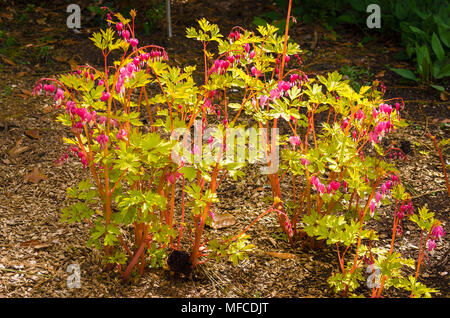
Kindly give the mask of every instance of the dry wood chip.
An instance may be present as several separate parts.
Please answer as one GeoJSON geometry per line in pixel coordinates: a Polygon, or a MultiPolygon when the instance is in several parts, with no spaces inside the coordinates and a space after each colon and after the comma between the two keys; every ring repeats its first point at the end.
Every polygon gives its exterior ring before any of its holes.
{"type": "Polygon", "coordinates": [[[24,181],[27,182],[31,182],[36,184],[40,182],[42,180],[47,180],[47,176],[41,173],[37,167],[35,167],[32,172],[29,173],[24,176],[24,181]]]}
{"type": "Polygon", "coordinates": [[[26,130],[25,133],[27,136],[33,139],[39,139],[40,135],[39,137],[39,130],[37,129],[28,129],[30,130],[26,130]]]}
{"type": "Polygon", "coordinates": [[[221,214],[215,213],[213,223],[212,221],[211,227],[215,229],[219,229],[231,226],[235,224],[236,223],[236,219],[231,214],[227,213],[221,214]]]}
{"type": "Polygon", "coordinates": [[[25,137],[21,137],[16,143],[14,147],[9,150],[8,153],[11,157],[16,157],[20,154],[30,149],[30,147],[28,146],[23,146],[21,145],[24,138],[25,137]]]}
{"type": "Polygon", "coordinates": [[[270,256],[279,258],[284,259],[296,259],[297,257],[297,255],[290,253],[285,253],[275,252],[267,251],[266,253],[270,256]]]}

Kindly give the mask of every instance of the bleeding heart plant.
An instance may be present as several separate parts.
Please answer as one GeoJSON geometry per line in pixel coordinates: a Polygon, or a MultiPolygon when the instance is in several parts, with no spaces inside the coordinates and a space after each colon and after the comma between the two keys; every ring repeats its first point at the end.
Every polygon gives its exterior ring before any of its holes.
{"type": "MultiPolygon", "coordinates": [[[[167,51],[156,45],[141,46],[134,32],[135,13],[132,9],[131,20],[110,12],[108,22],[114,26],[93,34],[91,39],[102,52],[104,63],[102,70],[87,66],[56,78],[45,78],[36,83],[35,94],[44,91],[54,99],[56,107],[66,106],[57,118],[62,124],[71,128],[74,137],[64,139],[71,147],[71,151],[91,173],[91,178],[80,182],[77,187],[67,189],[69,205],[63,209],[62,219],[71,222],[85,221],[92,225],[89,243],[104,250],[108,267],[115,265],[126,280],[137,265],[141,274],[147,266],[160,266],[165,262],[168,249],[182,250],[182,235],[188,230],[191,247],[189,266],[194,267],[215,257],[227,257],[236,265],[252,247],[244,233],[259,219],[269,213],[276,213],[279,224],[291,246],[303,241],[310,245],[323,240],[336,247],[340,271],[329,279],[330,285],[339,293],[351,296],[360,285],[364,264],[376,264],[381,270],[380,283],[372,286],[373,297],[392,286],[411,290],[413,296],[429,295],[431,291],[417,281],[417,274],[406,282],[401,275],[401,266],[414,266],[414,261],[402,259],[393,249],[396,235],[401,232],[403,217],[413,212],[411,198],[404,190],[393,162],[384,158],[403,152],[392,144],[384,151],[381,140],[394,130],[405,125],[400,116],[401,98],[392,106],[374,86],[362,86],[357,93],[337,72],[311,79],[298,68],[302,63],[299,46],[288,38],[288,18],[284,37],[277,34],[277,28],[269,25],[258,27],[256,34],[236,26],[224,40],[217,25],[199,19],[199,29],[187,28],[186,36],[202,42],[204,62],[203,83],[199,86],[194,80],[195,65],[182,68],[169,65],[167,51]],[[242,168],[256,161],[263,161],[272,193],[272,205],[239,234],[218,240],[208,240],[203,230],[214,218],[213,208],[218,202],[217,190],[226,177],[238,178],[244,175],[242,168]],[[382,205],[388,205],[395,200],[393,233],[389,252],[372,245],[378,236],[368,226],[382,205]],[[247,131],[237,121],[243,112],[257,123],[247,131]],[[286,177],[291,179],[292,196],[288,198],[280,186],[286,177]],[[124,52],[117,61],[108,60],[112,51],[124,52]],[[217,56],[211,52],[210,44],[217,45],[217,56]],[[190,134],[192,130],[197,133],[192,141],[190,134]],[[278,146],[284,147],[279,158],[278,146]],[[208,129],[216,122],[216,129],[208,129]]],[[[443,233],[437,222],[421,209],[420,218],[410,216],[426,234],[427,249],[432,250],[443,233]]],[[[422,240],[417,273],[425,251],[422,240]]]]}
{"type": "MultiPolygon", "coordinates": [[[[288,58],[296,48],[286,40],[290,24],[286,23],[283,52],[273,68],[255,66],[260,70],[252,87],[257,87],[252,96],[254,102],[242,105],[265,130],[285,127],[288,132],[280,137],[280,144],[285,146],[282,151],[279,168],[272,170],[268,177],[279,218],[279,223],[291,245],[304,241],[311,247],[324,241],[336,247],[341,272],[332,276],[328,282],[338,292],[347,295],[354,292],[362,279],[363,259],[369,257],[373,261],[374,249],[371,242],[377,239],[376,233],[368,228],[369,221],[377,216],[376,212],[382,204],[390,204],[390,197],[395,198],[394,222],[391,248],[389,252],[378,250],[382,276],[381,287],[372,293],[379,297],[387,282],[399,277],[401,266],[414,264],[409,260],[403,260],[393,250],[396,232],[401,232],[401,221],[405,214],[411,215],[413,210],[411,199],[402,186],[394,162],[388,162],[384,159],[394,153],[396,157],[407,160],[402,150],[390,145],[385,151],[381,142],[384,137],[396,129],[406,125],[399,114],[404,101],[398,98],[394,105],[383,99],[385,87],[378,91],[376,81],[372,87],[363,85],[357,92],[336,72],[315,78],[309,78],[299,69],[287,69],[288,58]],[[286,177],[290,179],[292,194],[287,200],[280,187],[286,177]],[[349,262],[345,262],[351,247],[356,250],[349,262]]],[[[260,47],[255,45],[257,56],[271,50],[263,40],[260,47]]],[[[413,290],[419,290],[416,274],[413,290]]],[[[413,292],[414,297],[425,293],[413,292]]],[[[434,246],[431,240],[430,249],[434,246]]]]}
{"type": "MultiPolygon", "coordinates": [[[[194,66],[182,68],[169,65],[167,54],[163,48],[155,45],[140,46],[134,31],[135,12],[131,11],[131,20],[110,12],[108,22],[114,26],[93,34],[91,39],[101,51],[104,59],[103,70],[88,65],[56,78],[43,78],[37,84],[34,91],[38,95],[43,89],[54,98],[56,107],[66,106],[58,117],[58,121],[71,128],[74,138],[63,138],[71,147],[71,151],[91,173],[92,178],[79,183],[77,187],[67,189],[69,206],[63,209],[62,220],[72,222],[86,221],[92,225],[89,243],[104,250],[108,267],[115,265],[126,280],[137,264],[141,274],[147,265],[156,266],[165,262],[167,248],[181,249],[183,230],[187,228],[193,237],[190,259],[193,268],[213,257],[226,256],[235,263],[243,258],[252,247],[243,233],[219,241],[209,241],[204,236],[204,227],[213,219],[212,206],[218,202],[216,193],[219,185],[228,176],[235,178],[244,175],[240,169],[246,164],[246,160],[237,162],[225,155],[230,132],[226,130],[235,125],[228,122],[228,91],[233,87],[245,89],[242,105],[249,101],[257,88],[256,76],[267,66],[266,55],[254,45],[262,39],[247,31],[234,31],[234,43],[222,40],[217,26],[204,20],[199,20],[200,32],[188,28],[186,36],[201,39],[204,48],[205,76],[203,85],[198,86],[193,79],[194,66]],[[218,42],[220,58],[215,59],[206,49],[208,42],[218,42]],[[222,124],[207,136],[205,130],[210,119],[218,120],[222,117],[222,124]],[[200,131],[200,142],[187,138],[192,127],[200,131]],[[124,52],[116,62],[108,60],[114,50],[124,52]],[[148,87],[159,89],[159,93],[149,94],[148,87]],[[186,208],[191,211],[191,223],[187,221],[186,208]],[[208,140],[208,144],[202,145],[202,138],[208,140]],[[258,72],[252,71],[256,64],[258,72]],[[252,44],[255,50],[248,51],[252,44]]],[[[269,50],[279,50],[281,39],[276,39],[271,35],[275,30],[262,28],[269,50]]]]}

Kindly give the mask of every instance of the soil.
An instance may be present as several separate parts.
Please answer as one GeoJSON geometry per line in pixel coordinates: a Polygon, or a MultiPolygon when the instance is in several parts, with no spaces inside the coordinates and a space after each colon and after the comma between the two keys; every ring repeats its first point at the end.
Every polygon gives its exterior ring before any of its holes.
{"type": "MultiPolygon", "coordinates": [[[[207,297],[315,298],[338,297],[328,285],[327,278],[339,269],[335,250],[329,245],[316,250],[300,246],[293,248],[281,238],[276,217],[270,214],[264,217],[248,231],[256,248],[245,261],[236,266],[225,260],[209,262],[195,268],[192,274],[173,278],[166,269],[147,269],[141,277],[135,276],[125,284],[117,273],[103,271],[101,252],[86,246],[89,235],[89,224],[70,224],[60,222],[60,212],[68,188],[89,176],[76,158],[70,157],[68,163],[61,165],[55,162],[68,150],[61,137],[70,137],[70,132],[55,121],[57,113],[49,111],[50,99],[30,96],[36,80],[69,71],[73,64],[99,64],[97,50],[89,39],[90,33],[98,28],[99,22],[84,7],[81,32],[77,34],[66,28],[66,4],[60,0],[44,7],[36,5],[33,9],[17,1],[5,7],[0,14],[0,29],[16,39],[17,43],[1,51],[0,63],[0,297],[18,298],[27,297],[175,297],[184,298],[207,297]],[[71,264],[79,264],[81,272],[81,288],[67,288],[67,267],[71,264]],[[24,177],[36,168],[41,173],[33,176],[42,179],[37,184],[24,177]]],[[[398,39],[386,39],[374,34],[372,41],[358,46],[364,35],[350,29],[336,29],[337,39],[323,27],[296,23],[289,34],[304,50],[304,71],[311,77],[349,65],[366,69],[374,75],[360,80],[380,80],[387,86],[386,98],[402,97],[406,104],[402,114],[410,126],[397,130],[389,139],[397,143],[410,141],[411,150],[407,161],[397,161],[403,183],[411,193],[415,209],[426,204],[443,223],[444,230],[448,234],[450,205],[440,159],[427,131],[441,140],[449,137],[449,97],[429,87],[403,82],[399,76],[387,69],[385,64],[400,64],[393,56],[401,49],[398,39]]],[[[235,24],[251,29],[254,16],[277,9],[268,2],[244,0],[216,1],[198,0],[194,1],[172,1],[173,38],[167,39],[165,21],[149,34],[140,37],[140,43],[156,44],[166,47],[170,60],[180,65],[202,65],[202,52],[198,43],[185,37],[185,27],[196,26],[196,20],[203,17],[218,25],[225,35],[235,24]]],[[[233,226],[217,229],[207,228],[206,235],[211,238],[237,234],[268,207],[263,198],[271,195],[267,180],[253,167],[248,167],[244,178],[238,182],[225,180],[218,193],[220,201],[214,210],[232,214],[237,221],[233,226]]],[[[448,274],[450,270],[448,262],[449,243],[445,238],[425,260],[421,270],[420,280],[429,287],[440,289],[436,297],[449,297],[448,274]]],[[[404,221],[402,236],[397,239],[395,248],[405,256],[417,259],[420,232],[410,221],[404,221]]],[[[379,220],[373,225],[380,234],[380,245],[389,244],[392,227],[392,206],[381,207],[379,220]]],[[[409,297],[406,292],[389,289],[384,297],[409,297]]],[[[366,296],[371,296],[368,287],[357,291],[366,296]]],[[[145,6],[136,4],[139,14],[145,11],[145,6]]],[[[283,189],[288,194],[290,185],[283,184],[283,189]]],[[[449,89],[448,82],[439,83],[449,89]]],[[[450,156],[447,149],[443,158],[450,156]]]]}

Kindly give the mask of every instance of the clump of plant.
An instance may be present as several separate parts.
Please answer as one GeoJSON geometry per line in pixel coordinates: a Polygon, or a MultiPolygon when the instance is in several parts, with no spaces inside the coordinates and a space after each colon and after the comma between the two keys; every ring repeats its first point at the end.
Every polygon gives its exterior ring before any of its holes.
{"type": "MultiPolygon", "coordinates": [[[[182,68],[168,64],[168,56],[163,48],[155,45],[140,46],[134,31],[135,12],[131,10],[131,20],[110,12],[107,22],[115,25],[93,35],[92,40],[105,57],[103,70],[88,66],[55,78],[44,78],[36,85],[35,92],[45,91],[63,111],[57,119],[72,130],[73,138],[64,139],[71,147],[71,151],[91,173],[91,178],[68,190],[68,206],[63,209],[63,219],[72,222],[85,221],[92,225],[89,243],[104,250],[107,264],[116,266],[126,279],[135,267],[142,273],[147,266],[157,266],[164,263],[168,249],[185,250],[186,241],[191,243],[188,263],[191,268],[217,257],[226,257],[236,265],[252,247],[245,232],[260,218],[273,212],[292,247],[304,241],[311,245],[323,239],[337,248],[340,272],[328,280],[338,293],[353,294],[362,279],[363,261],[367,258],[382,267],[385,257],[397,257],[397,265],[413,265],[396,254],[376,249],[371,242],[376,240],[376,233],[367,227],[381,205],[395,199],[393,242],[405,214],[412,214],[412,200],[404,191],[393,163],[384,160],[390,153],[402,151],[393,146],[383,149],[380,141],[395,129],[405,125],[400,116],[401,98],[391,105],[375,87],[363,86],[356,93],[337,72],[311,79],[294,65],[301,48],[288,37],[288,24],[284,36],[277,35],[277,28],[269,25],[258,27],[256,34],[235,26],[225,39],[215,24],[200,19],[198,29],[187,28],[187,37],[197,39],[203,47],[203,84],[194,83],[195,65],[182,68]],[[217,192],[225,177],[243,177],[242,167],[261,161],[272,190],[273,203],[253,223],[234,236],[211,240],[205,234],[205,226],[214,222],[214,208],[218,202],[217,192]],[[252,117],[256,124],[250,128],[236,122],[244,113],[252,117]],[[289,199],[282,190],[281,185],[287,178],[293,191],[289,199]],[[124,52],[117,61],[109,61],[110,53],[115,50],[124,52]],[[316,121],[322,112],[327,120],[316,121]],[[150,95],[149,86],[157,92],[150,95]],[[187,240],[181,239],[187,233],[187,240]]],[[[398,266],[383,272],[384,283],[373,292],[376,297],[402,275],[398,266]]],[[[421,295],[416,277],[413,296],[421,295]]],[[[172,259],[185,274],[191,271],[172,259]]],[[[396,282],[396,286],[407,288],[404,281],[396,282]]],[[[424,233],[433,232],[427,225],[424,233]]]]}
{"type": "MultiPolygon", "coordinates": [[[[35,92],[39,94],[42,90],[53,97],[58,108],[64,106],[64,110],[58,117],[58,121],[70,128],[74,137],[64,140],[70,147],[70,152],[81,161],[83,167],[89,169],[92,178],[80,182],[77,187],[67,189],[69,205],[62,210],[62,220],[70,223],[84,221],[91,224],[91,235],[88,243],[98,248],[104,248],[106,262],[109,268],[114,264],[127,279],[132,268],[139,263],[139,267],[141,274],[148,260],[153,265],[161,263],[164,258],[164,248],[176,234],[171,226],[170,203],[171,198],[167,178],[178,170],[169,157],[174,143],[163,138],[152,130],[145,132],[141,129],[143,125],[140,115],[142,104],[147,98],[146,86],[151,80],[150,68],[167,57],[163,49],[157,47],[159,58],[154,57],[155,47],[150,46],[153,50],[151,55],[145,51],[150,47],[138,48],[138,42],[134,34],[134,23],[119,15],[116,27],[120,37],[116,38],[112,27],[93,35],[92,40],[101,51],[104,58],[104,70],[88,66],[81,68],[72,73],[62,75],[57,78],[44,78],[36,85],[35,92]],[[110,53],[120,49],[123,53],[120,59],[110,64],[108,60],[110,53]],[[131,245],[127,244],[128,228],[133,228],[134,233],[131,245]],[[138,91],[140,96],[137,102],[131,98],[133,91],[138,91]]],[[[148,121],[152,123],[150,111],[148,121]]]]}
{"type": "MultiPolygon", "coordinates": [[[[333,275],[329,282],[337,292],[348,295],[354,292],[363,278],[363,259],[375,254],[370,242],[377,239],[376,232],[368,227],[370,220],[376,217],[376,212],[382,204],[390,204],[390,198],[395,199],[394,219],[394,230],[391,249],[388,253],[378,248],[381,258],[389,256],[386,264],[393,264],[396,258],[396,266],[381,271],[386,280],[400,277],[400,266],[411,265],[410,261],[401,259],[399,254],[393,254],[393,242],[404,215],[412,213],[413,208],[410,196],[403,190],[395,164],[384,160],[393,153],[397,157],[405,158],[403,151],[392,145],[383,150],[382,139],[396,129],[406,125],[399,114],[404,104],[400,98],[391,103],[383,98],[383,90],[378,92],[377,87],[361,86],[357,92],[337,72],[311,79],[298,69],[285,69],[289,54],[282,54],[286,57],[267,73],[267,69],[258,78],[257,90],[250,101],[243,105],[260,125],[273,130],[285,125],[289,133],[280,136],[277,142],[283,147],[279,164],[270,160],[270,152],[265,153],[270,171],[268,176],[279,217],[279,223],[291,245],[301,242],[311,247],[320,246],[322,242],[335,246],[339,261],[340,273],[333,275]],[[293,193],[288,200],[281,189],[281,185],[287,178],[293,193]],[[353,253],[348,262],[343,261],[353,253]],[[319,115],[324,119],[318,120],[319,115]]],[[[283,47],[286,53],[289,47],[286,40],[283,47]]],[[[375,295],[380,296],[382,288],[375,295]]],[[[418,292],[414,296],[423,295],[418,292]]],[[[286,24],[286,38],[288,28],[286,24]]]]}
{"type": "Polygon", "coordinates": [[[204,84],[196,85],[192,75],[196,67],[190,66],[182,69],[168,64],[168,56],[163,48],[155,45],[140,46],[134,30],[135,11],[131,11],[131,19],[126,19],[121,14],[107,13],[108,23],[114,26],[93,34],[92,41],[100,49],[104,59],[103,69],[86,66],[55,78],[43,78],[37,84],[34,91],[37,95],[42,92],[54,99],[56,108],[62,110],[57,120],[70,128],[74,137],[63,139],[70,147],[70,151],[91,174],[90,178],[67,190],[68,204],[62,211],[62,220],[70,222],[88,222],[91,226],[91,235],[88,243],[104,251],[108,269],[115,266],[126,280],[136,266],[141,274],[147,266],[160,266],[165,260],[169,249],[182,250],[182,236],[187,232],[191,242],[190,265],[194,267],[212,258],[223,256],[235,263],[244,258],[252,246],[244,233],[218,240],[209,240],[204,234],[205,225],[210,224],[214,218],[213,207],[218,201],[216,191],[226,176],[236,178],[243,175],[240,170],[247,162],[237,162],[229,156],[225,156],[227,133],[229,126],[227,92],[232,87],[248,88],[254,83],[256,64],[260,70],[265,62],[249,50],[251,41],[257,41],[251,34],[237,29],[233,31],[234,44],[222,39],[217,26],[203,20],[199,21],[200,30],[188,29],[187,36],[196,38],[203,43],[205,61],[204,84]],[[218,42],[221,56],[216,60],[206,48],[208,42],[218,42]],[[222,121],[218,128],[206,135],[209,118],[222,121]],[[123,52],[118,60],[110,61],[112,51],[123,52]],[[200,139],[189,139],[191,128],[199,133],[200,139]],[[148,90],[149,86],[160,91],[151,96],[148,90]]]}

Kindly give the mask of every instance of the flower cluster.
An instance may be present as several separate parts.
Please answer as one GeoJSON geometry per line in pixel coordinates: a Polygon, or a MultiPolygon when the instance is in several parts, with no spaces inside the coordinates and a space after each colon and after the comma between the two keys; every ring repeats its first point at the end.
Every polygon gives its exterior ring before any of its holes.
{"type": "Polygon", "coordinates": [[[78,108],[74,102],[70,100],[69,99],[66,103],[66,107],[65,109],[67,114],[69,114],[73,122],[77,124],[77,128],[82,128],[83,124],[95,122],[97,118],[97,114],[95,110],[90,111],[83,107],[78,108]]]}
{"type": "Polygon", "coordinates": [[[240,39],[241,35],[239,32],[240,31],[234,31],[229,34],[228,38],[231,44],[232,43],[240,39]]]}
{"type": "Polygon", "coordinates": [[[325,191],[325,185],[321,183],[319,179],[315,176],[313,175],[310,180],[311,184],[314,185],[315,189],[321,194],[323,194],[325,191]]]}
{"type": "Polygon", "coordinates": [[[285,217],[285,227],[287,230],[287,234],[290,236],[288,237],[293,237],[293,230],[292,225],[288,217],[285,217]]]}
{"type": "MultiPolygon", "coordinates": [[[[277,74],[278,76],[279,72],[280,59],[277,58],[275,61],[276,63],[275,70],[275,74],[277,74]]],[[[290,56],[286,55],[285,56],[285,64],[287,64],[290,60],[290,56]]]]}
{"type": "Polygon", "coordinates": [[[133,62],[130,62],[119,70],[119,77],[117,82],[116,83],[115,87],[116,93],[121,95],[122,96],[125,91],[124,83],[130,79],[128,78],[134,78],[135,74],[134,73],[138,70],[136,66],[133,62]]]}
{"type": "Polygon", "coordinates": [[[116,138],[119,140],[127,140],[127,137],[128,133],[126,129],[119,129],[119,130],[116,135],[116,138]]]}
{"type": "Polygon", "coordinates": [[[309,160],[305,158],[301,158],[300,161],[303,166],[307,166],[311,163],[310,162],[309,160]]]}
{"type": "Polygon", "coordinates": [[[53,93],[55,90],[55,86],[51,84],[46,84],[44,85],[44,89],[46,92],[46,97],[50,92],[50,94],[54,94],[53,93]]]}
{"type": "Polygon", "coordinates": [[[33,95],[40,95],[42,91],[43,88],[46,93],[46,96],[51,95],[49,96],[53,96],[54,99],[57,106],[59,106],[64,98],[64,90],[60,88],[56,88],[53,84],[46,84],[42,85],[41,81],[34,87],[33,91],[33,95]]]}
{"type": "Polygon", "coordinates": [[[436,247],[436,240],[440,240],[441,241],[443,236],[445,236],[445,232],[442,227],[441,225],[436,225],[434,226],[433,226],[430,234],[430,238],[427,243],[427,247],[428,251],[433,251],[436,247]]]}
{"type": "Polygon", "coordinates": [[[251,74],[255,77],[257,78],[260,77],[261,73],[262,72],[255,67],[257,66],[253,66],[251,69],[251,74]]]}
{"type": "Polygon", "coordinates": [[[399,178],[394,174],[392,174],[390,179],[389,179],[380,186],[380,188],[382,192],[383,195],[389,194],[391,188],[395,185],[400,182],[399,178]]]}
{"type": "Polygon", "coordinates": [[[180,178],[184,175],[178,172],[174,172],[176,173],[169,173],[166,178],[167,181],[171,184],[175,184],[176,180],[180,179],[180,178]]]}
{"type": "Polygon", "coordinates": [[[56,91],[55,96],[54,94],[54,99],[56,103],[57,106],[61,105],[62,101],[64,98],[64,90],[60,88],[59,87],[56,91]]]}
{"type": "MultiPolygon", "coordinates": [[[[333,180],[326,186],[322,183],[320,181],[317,177],[313,175],[311,178],[311,183],[314,187],[314,189],[318,191],[321,195],[325,193],[330,194],[332,197],[340,187],[341,183],[338,181],[333,180]]],[[[302,164],[307,165],[311,163],[306,159],[302,159],[302,164]]]]}
{"type": "Polygon", "coordinates": [[[260,95],[259,102],[260,107],[264,107],[265,106],[268,99],[269,98],[265,95],[262,95],[261,97],[260,95]]]}
{"type": "Polygon", "coordinates": [[[390,161],[399,159],[400,160],[405,160],[405,162],[408,158],[407,154],[406,156],[402,151],[394,152],[396,151],[389,153],[389,159],[390,161]]]}
{"type": "MultiPolygon", "coordinates": [[[[400,182],[399,178],[394,174],[392,174],[388,180],[381,184],[380,189],[381,192],[377,191],[374,197],[369,204],[370,214],[373,218],[374,215],[375,209],[381,206],[381,199],[386,196],[390,194],[390,191],[393,186],[400,182]]],[[[412,207],[412,203],[409,204],[407,208],[412,213],[413,208],[412,207]]],[[[402,211],[405,212],[405,210],[402,211]]]]}
{"type": "Polygon", "coordinates": [[[413,205],[411,200],[409,200],[407,204],[405,203],[402,204],[399,209],[397,213],[397,216],[400,220],[403,219],[404,215],[412,215],[414,211],[413,205]]]}
{"type": "Polygon", "coordinates": [[[445,232],[442,227],[441,225],[436,225],[438,226],[433,226],[432,230],[431,231],[431,238],[434,240],[441,240],[444,235],[445,237],[445,232]]]}
{"type": "Polygon", "coordinates": [[[64,162],[68,161],[68,153],[63,153],[65,154],[62,154],[60,158],[55,160],[54,163],[54,164],[58,166],[63,165],[64,162]]]}
{"type": "Polygon", "coordinates": [[[102,133],[98,135],[96,141],[100,144],[102,148],[105,148],[107,144],[109,138],[108,137],[108,136],[103,133],[102,133]]]}
{"type": "MultiPolygon", "coordinates": [[[[212,73],[222,74],[226,73],[227,70],[231,63],[230,64],[229,60],[225,60],[217,59],[212,66],[209,71],[210,75],[212,73]]],[[[233,60],[234,62],[234,59],[233,60]]]]}
{"type": "Polygon", "coordinates": [[[86,157],[84,153],[84,152],[77,148],[77,147],[74,146],[70,148],[70,150],[74,155],[80,159],[82,164],[83,164],[83,167],[87,167],[88,166],[88,162],[86,157]]]}
{"type": "Polygon", "coordinates": [[[291,82],[283,81],[279,81],[278,84],[278,91],[279,91],[281,96],[291,88],[292,86],[291,82]]]}
{"type": "Polygon", "coordinates": [[[300,89],[302,84],[303,86],[303,83],[309,82],[309,79],[307,75],[303,73],[295,73],[290,75],[289,79],[292,85],[298,85],[298,86],[300,89]]]}
{"type": "MultiPolygon", "coordinates": [[[[277,87],[272,89],[270,92],[270,100],[273,101],[280,98],[280,97],[285,96],[290,89],[294,86],[298,86],[301,90],[303,84],[309,81],[308,77],[304,74],[300,74],[296,73],[295,74],[291,74],[289,78],[289,81],[284,81],[282,80],[278,82],[277,87]]],[[[253,75],[253,70],[252,73],[253,75]]]]}
{"type": "Polygon", "coordinates": [[[379,143],[385,135],[385,134],[390,132],[394,129],[394,125],[391,122],[390,117],[393,110],[392,106],[388,104],[381,103],[378,108],[374,108],[372,111],[373,118],[376,125],[373,132],[369,132],[369,138],[372,143],[379,143]],[[383,120],[379,117],[388,118],[383,120]]]}
{"type": "Polygon", "coordinates": [[[367,117],[362,109],[360,109],[354,113],[354,118],[361,122],[362,121],[367,117]]]}
{"type": "Polygon", "coordinates": [[[338,190],[340,186],[340,182],[336,181],[332,180],[334,181],[331,181],[327,187],[327,192],[328,194],[332,193],[334,195],[337,190],[338,190]]]}
{"type": "Polygon", "coordinates": [[[233,55],[233,53],[230,53],[228,57],[227,56],[227,60],[230,64],[230,65],[234,66],[234,62],[239,63],[240,59],[240,54],[233,55]]]}
{"type": "Polygon", "coordinates": [[[168,60],[168,57],[165,51],[161,52],[163,51],[156,49],[152,49],[150,53],[143,53],[146,54],[144,57],[144,59],[148,60],[149,59],[148,54],[150,54],[150,59],[151,57],[152,61],[157,61],[168,60]]]}

